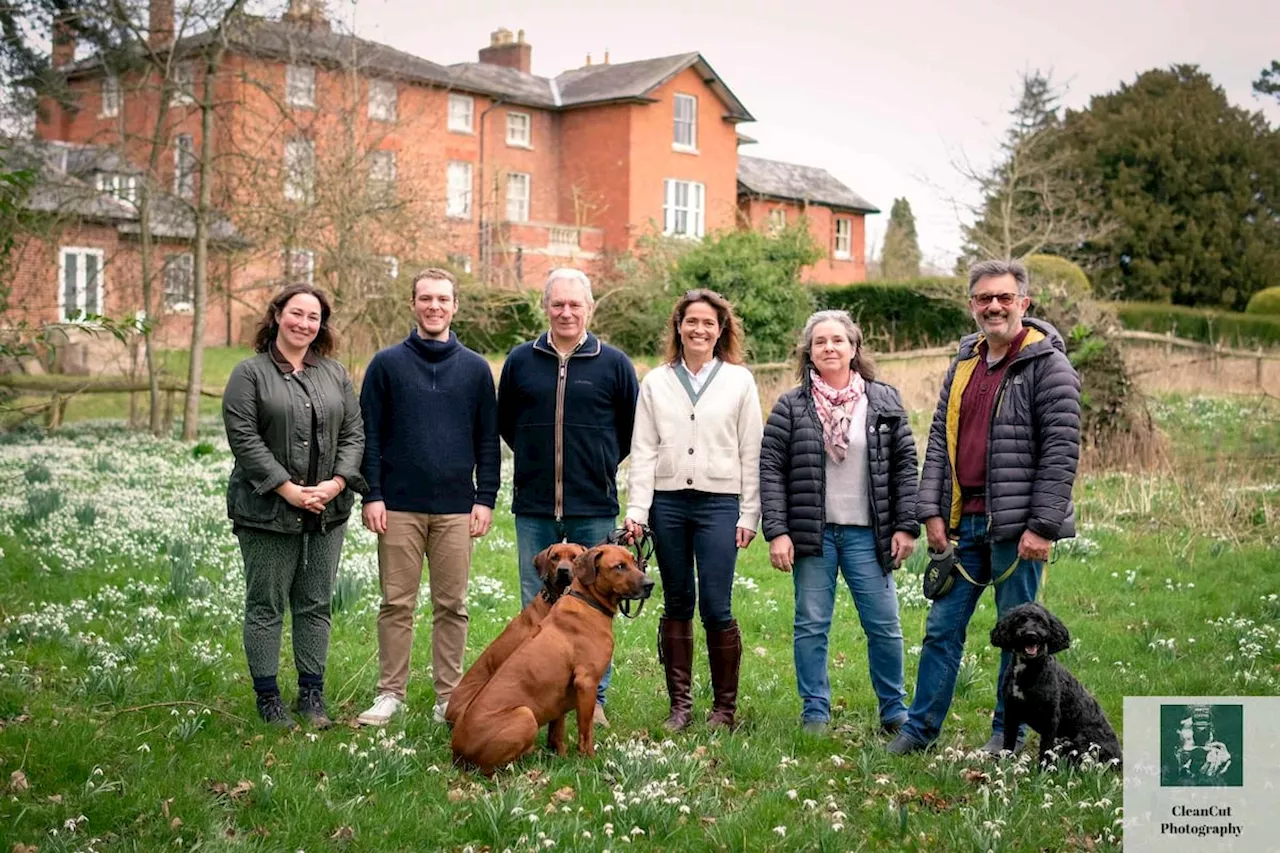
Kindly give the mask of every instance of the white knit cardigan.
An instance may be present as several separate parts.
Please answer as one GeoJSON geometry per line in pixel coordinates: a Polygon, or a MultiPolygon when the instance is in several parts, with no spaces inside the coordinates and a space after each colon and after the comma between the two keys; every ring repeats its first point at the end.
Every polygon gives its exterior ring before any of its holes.
{"type": "Polygon", "coordinates": [[[710,493],[738,495],[740,499],[738,526],[755,532],[760,520],[759,457],[763,429],[760,403],[753,375],[743,366],[725,363],[705,386],[695,406],[675,372],[684,368],[664,364],[648,372],[641,384],[630,453],[627,517],[647,525],[654,492],[691,489],[710,493]]]}

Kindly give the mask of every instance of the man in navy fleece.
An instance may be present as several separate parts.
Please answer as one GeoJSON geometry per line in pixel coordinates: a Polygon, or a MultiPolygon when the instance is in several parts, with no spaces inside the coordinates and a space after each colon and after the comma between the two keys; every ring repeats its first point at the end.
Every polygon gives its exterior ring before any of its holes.
{"type": "Polygon", "coordinates": [[[360,393],[365,430],[365,452],[361,469],[370,487],[363,501],[362,523],[378,536],[379,577],[383,598],[378,618],[380,673],[375,704],[356,718],[360,724],[382,726],[403,707],[410,661],[414,614],[425,554],[432,602],[432,654],[435,695],[434,720],[442,723],[450,694],[461,678],[468,622],[465,600],[471,556],[471,540],[488,532],[500,479],[500,452],[495,391],[491,369],[483,357],[461,345],[449,326],[458,306],[455,277],[446,270],[431,268],[414,278],[412,308],[417,325],[403,342],[378,352],[369,364],[360,393]]]}
{"type": "MultiPolygon", "coordinates": [[[[594,304],[589,278],[578,269],[562,268],[549,272],[542,301],[551,328],[536,340],[519,345],[510,352],[501,372],[498,397],[500,433],[515,454],[513,503],[523,607],[533,599],[541,585],[532,561],[535,554],[554,543],[569,541],[591,547],[601,543],[618,522],[616,467],[629,454],[639,385],[632,363],[623,352],[600,341],[587,330],[594,304]]],[[[606,672],[598,690],[595,723],[608,726],[602,707],[612,668],[606,672]]]]}

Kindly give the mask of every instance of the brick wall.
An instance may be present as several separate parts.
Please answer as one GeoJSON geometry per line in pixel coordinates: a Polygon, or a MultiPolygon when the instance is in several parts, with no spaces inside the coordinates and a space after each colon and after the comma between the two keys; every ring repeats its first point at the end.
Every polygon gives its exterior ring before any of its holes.
{"type": "Polygon", "coordinates": [[[836,211],[818,204],[802,205],[796,202],[747,197],[740,200],[740,217],[744,225],[755,230],[768,231],[771,213],[776,210],[785,211],[786,225],[793,225],[802,217],[807,218],[810,233],[824,257],[803,270],[802,277],[805,282],[827,284],[844,284],[866,280],[865,255],[865,215],[858,213],[836,211]],[[849,219],[851,231],[851,243],[849,258],[836,258],[835,253],[835,219],[849,219]]]}

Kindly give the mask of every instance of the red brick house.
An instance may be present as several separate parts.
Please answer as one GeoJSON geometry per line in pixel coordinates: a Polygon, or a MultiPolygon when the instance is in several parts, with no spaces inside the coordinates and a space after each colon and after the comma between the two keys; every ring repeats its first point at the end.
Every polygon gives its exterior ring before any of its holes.
{"type": "MultiPolygon", "coordinates": [[[[739,124],[755,118],[698,52],[618,64],[589,64],[548,78],[532,74],[532,48],[521,33],[497,30],[474,62],[445,65],[332,30],[317,3],[293,0],[280,21],[249,16],[228,32],[228,49],[215,83],[217,157],[212,195],[253,248],[240,253],[227,275],[232,334],[236,337],[261,295],[283,278],[313,278],[353,304],[404,264],[445,260],[497,283],[537,285],[554,265],[593,269],[604,251],[627,251],[649,230],[696,239],[719,229],[768,226],[771,217],[804,215],[829,256],[807,273],[814,282],[851,282],[865,277],[863,216],[877,210],[823,170],[738,156],[739,124]]],[[[134,164],[145,162],[163,91],[156,72],[110,77],[96,57],[74,62],[74,43],[56,42],[55,59],[78,98],[77,110],[47,104],[36,130],[37,138],[106,147],[134,164]]],[[[158,179],[180,197],[194,194],[193,153],[200,150],[200,115],[193,96],[202,90],[201,64],[192,61],[211,40],[210,34],[174,35],[172,0],[151,0],[150,43],[154,55],[170,58],[166,156],[161,157],[158,179]]],[[[37,273],[53,289],[52,269],[37,273]]]]}

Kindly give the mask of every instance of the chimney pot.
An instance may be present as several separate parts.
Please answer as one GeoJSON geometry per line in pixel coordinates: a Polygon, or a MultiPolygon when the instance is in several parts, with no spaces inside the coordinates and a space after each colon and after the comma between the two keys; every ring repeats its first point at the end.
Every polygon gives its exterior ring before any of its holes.
{"type": "Polygon", "coordinates": [[[73,63],[77,44],[75,34],[70,25],[72,19],[68,16],[54,21],[52,37],[53,43],[51,61],[55,68],[73,63]]]}
{"type": "Polygon", "coordinates": [[[591,54],[587,52],[586,59],[586,66],[590,66],[592,65],[592,61],[591,54]]]}
{"type": "Polygon", "coordinates": [[[603,60],[603,64],[608,65],[610,61],[609,56],[609,50],[606,48],[604,52],[603,60]]]}

